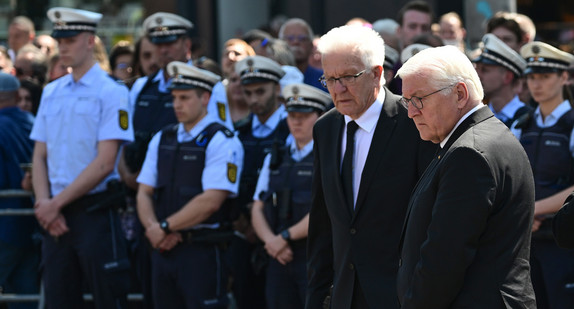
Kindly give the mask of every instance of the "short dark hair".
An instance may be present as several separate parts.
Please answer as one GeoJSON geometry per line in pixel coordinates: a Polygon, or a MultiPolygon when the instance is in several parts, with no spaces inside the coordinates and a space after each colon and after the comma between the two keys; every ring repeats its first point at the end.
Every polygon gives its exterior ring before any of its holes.
{"type": "Polygon", "coordinates": [[[118,57],[124,55],[134,55],[134,46],[128,41],[119,41],[119,42],[115,44],[112,48],[110,52],[109,59],[111,70],[115,69],[117,62],[118,57]]]}
{"type": "Polygon", "coordinates": [[[402,7],[398,13],[397,17],[397,21],[399,25],[399,26],[403,26],[404,16],[406,12],[411,10],[418,11],[424,13],[429,14],[432,20],[434,19],[433,12],[431,7],[426,1],[416,0],[415,1],[411,1],[407,3],[402,7]]]}
{"type": "Polygon", "coordinates": [[[488,20],[486,32],[491,33],[495,29],[499,27],[503,27],[513,33],[516,37],[518,43],[522,42],[524,37],[525,33],[520,26],[514,17],[510,14],[506,12],[497,12],[492,18],[488,20]]]}

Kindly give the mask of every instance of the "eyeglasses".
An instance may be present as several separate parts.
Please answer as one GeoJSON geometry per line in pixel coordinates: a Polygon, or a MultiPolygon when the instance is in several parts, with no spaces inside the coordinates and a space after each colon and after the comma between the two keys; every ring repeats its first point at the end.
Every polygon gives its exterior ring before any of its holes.
{"type": "Polygon", "coordinates": [[[319,80],[323,87],[328,88],[328,87],[332,87],[335,85],[336,81],[340,81],[341,85],[346,87],[355,83],[356,79],[366,72],[366,69],[365,69],[353,75],[348,75],[342,76],[337,78],[333,77],[326,78],[324,75],[319,78],[319,80]]]}
{"type": "Polygon", "coordinates": [[[285,41],[293,43],[294,42],[304,42],[309,41],[309,36],[303,35],[286,35],[288,36],[284,36],[283,38],[285,41]]]}
{"type": "Polygon", "coordinates": [[[457,84],[453,84],[446,87],[437,90],[421,97],[413,96],[409,99],[405,98],[404,96],[400,98],[400,103],[404,105],[407,109],[409,102],[414,107],[420,110],[421,109],[423,108],[423,104],[422,99],[423,99],[441,91],[452,87],[456,85],[457,84]]]}

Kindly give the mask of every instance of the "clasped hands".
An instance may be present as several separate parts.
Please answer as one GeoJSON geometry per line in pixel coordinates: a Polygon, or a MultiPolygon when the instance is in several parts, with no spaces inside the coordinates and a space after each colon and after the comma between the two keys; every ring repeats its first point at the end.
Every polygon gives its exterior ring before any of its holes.
{"type": "Polygon", "coordinates": [[[56,237],[60,236],[68,232],[69,230],[64,217],[60,212],[60,208],[53,199],[45,198],[37,200],[34,206],[34,210],[35,216],[40,224],[51,236],[56,237]]]}
{"type": "Polygon", "coordinates": [[[267,253],[276,260],[283,265],[285,265],[293,260],[293,253],[287,241],[280,235],[274,235],[270,240],[265,242],[265,246],[264,247],[267,253]]]}
{"type": "Polygon", "coordinates": [[[150,222],[151,223],[146,229],[146,236],[153,248],[157,249],[160,251],[168,251],[172,249],[179,243],[183,241],[181,234],[178,232],[174,232],[167,234],[162,230],[158,222],[150,222]]]}

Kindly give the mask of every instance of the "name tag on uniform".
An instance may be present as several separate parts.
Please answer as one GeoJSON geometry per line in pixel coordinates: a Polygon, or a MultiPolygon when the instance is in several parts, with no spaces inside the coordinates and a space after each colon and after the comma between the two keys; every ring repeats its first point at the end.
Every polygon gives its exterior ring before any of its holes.
{"type": "Polygon", "coordinates": [[[312,171],[306,170],[300,170],[297,172],[297,176],[312,176],[312,171]]]}
{"type": "Polygon", "coordinates": [[[197,160],[197,156],[195,155],[184,155],[183,158],[184,161],[190,161],[197,160]]]}
{"type": "Polygon", "coordinates": [[[270,173],[270,175],[279,175],[280,171],[279,173],[279,170],[271,170],[270,173]]]}
{"type": "Polygon", "coordinates": [[[167,108],[172,108],[173,107],[173,103],[172,102],[168,102],[164,104],[164,107],[167,108]]]}
{"type": "Polygon", "coordinates": [[[545,146],[558,147],[562,146],[560,141],[552,140],[546,140],[545,142],[545,146]]]}
{"type": "Polygon", "coordinates": [[[143,107],[147,107],[149,106],[149,102],[147,101],[138,101],[138,104],[136,105],[143,107]]]}
{"type": "Polygon", "coordinates": [[[265,154],[270,153],[272,149],[268,147],[266,148],[264,148],[263,151],[265,154]]]}

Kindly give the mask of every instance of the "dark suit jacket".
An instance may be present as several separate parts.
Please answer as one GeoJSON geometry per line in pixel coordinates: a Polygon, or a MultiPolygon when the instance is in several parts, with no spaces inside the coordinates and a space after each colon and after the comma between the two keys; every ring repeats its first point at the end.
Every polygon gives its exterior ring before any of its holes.
{"type": "Polygon", "coordinates": [[[314,128],[314,153],[315,157],[312,204],[310,214],[308,241],[308,270],[309,278],[306,308],[313,309],[321,308],[323,301],[328,294],[330,286],[334,284],[331,301],[332,308],[350,308],[354,285],[355,275],[360,281],[365,297],[371,308],[397,308],[396,285],[396,274],[398,266],[398,242],[410,194],[420,176],[432,158],[434,145],[421,140],[413,122],[407,116],[407,111],[398,101],[399,97],[385,89],[386,95],[363,171],[355,211],[351,212],[352,206],[346,204],[340,175],[342,134],[345,124],[343,115],[334,108],[318,120],[314,128]]]}
{"type": "Polygon", "coordinates": [[[419,182],[411,198],[401,238],[401,265],[398,272],[398,295],[402,308],[535,308],[536,304],[530,278],[529,265],[530,240],[534,206],[534,186],[532,173],[527,156],[520,144],[503,123],[496,119],[488,108],[482,107],[464,120],[432,161],[419,182]]]}
{"type": "Polygon", "coordinates": [[[574,193],[572,193],[566,200],[563,206],[559,211],[553,218],[553,234],[556,242],[560,247],[570,249],[574,249],[574,193]]]}

